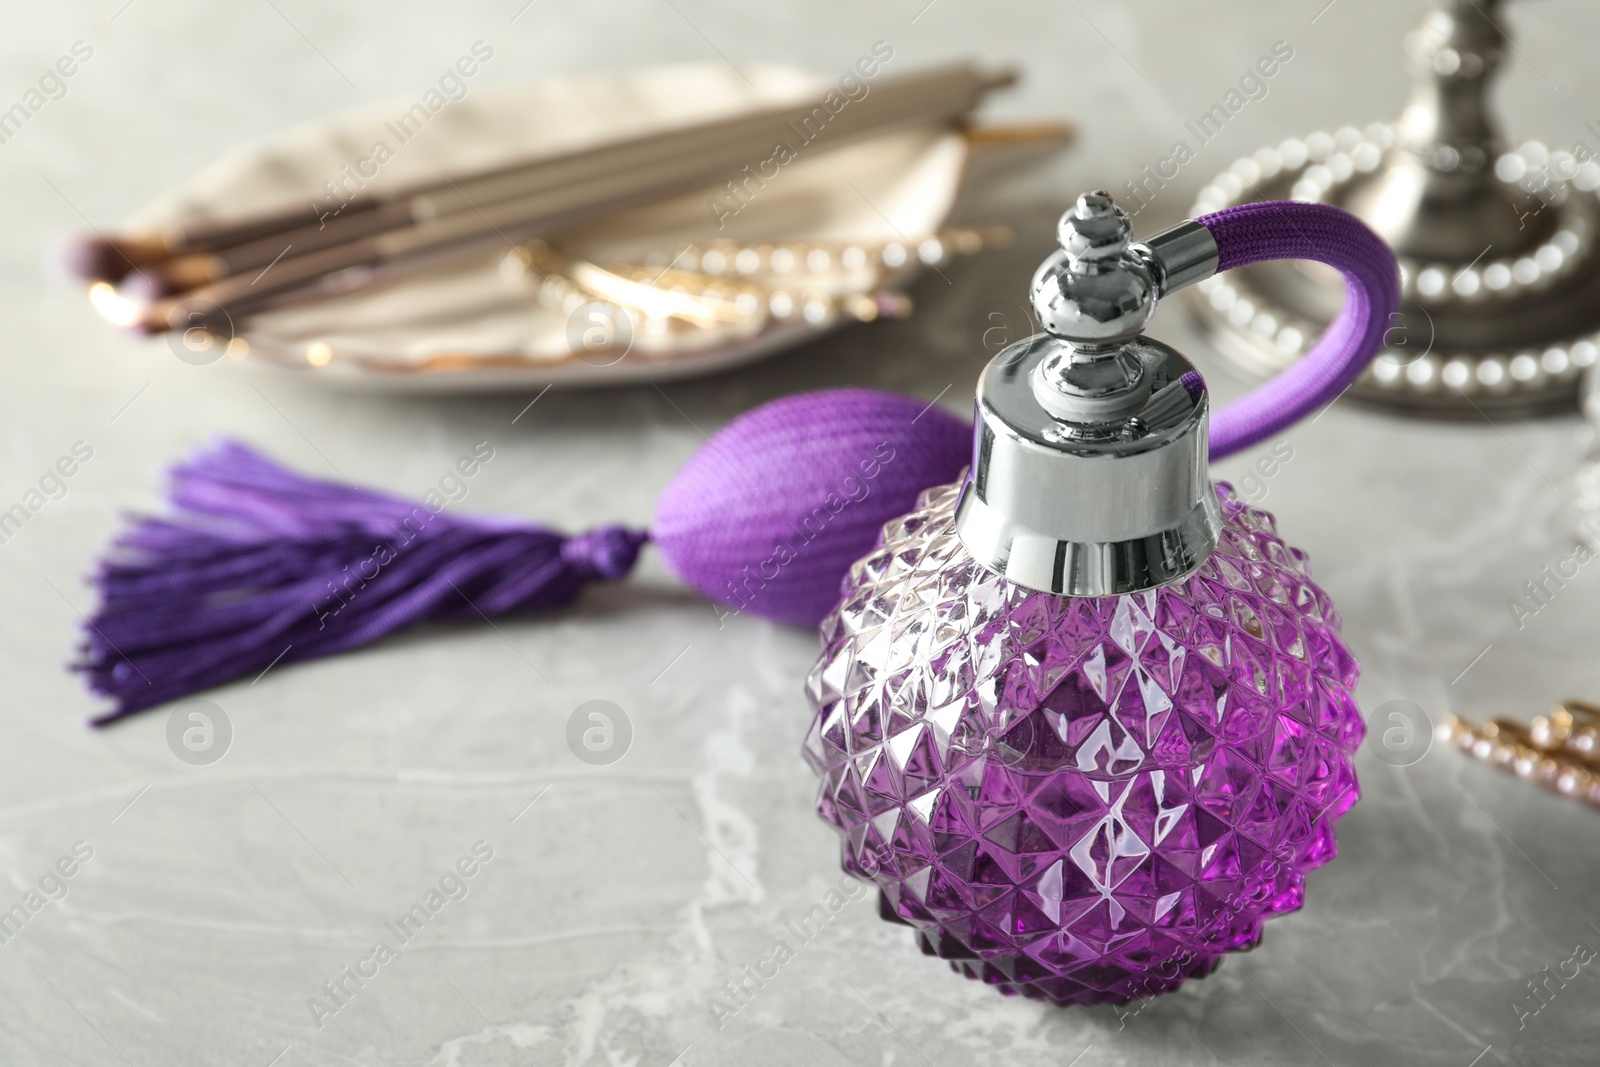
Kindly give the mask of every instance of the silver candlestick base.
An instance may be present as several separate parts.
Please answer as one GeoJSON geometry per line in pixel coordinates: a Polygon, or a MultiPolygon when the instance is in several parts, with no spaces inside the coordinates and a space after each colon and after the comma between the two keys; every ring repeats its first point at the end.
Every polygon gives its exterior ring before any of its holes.
{"type": "MultiPolygon", "coordinates": [[[[1406,43],[1417,86],[1399,122],[1313,134],[1240,159],[1199,193],[1196,216],[1254,200],[1285,199],[1330,203],[1357,214],[1394,248],[1402,266],[1403,302],[1383,353],[1350,390],[1350,397],[1424,416],[1531,415],[1575,410],[1581,373],[1600,356],[1600,161],[1583,140],[1570,151],[1553,151],[1534,141],[1507,152],[1487,107],[1487,86],[1508,46],[1497,0],[1449,0],[1430,11],[1406,43]]],[[[1302,356],[1338,311],[1344,298],[1343,282],[1334,272],[1316,265],[1269,263],[1229,272],[1200,285],[1191,305],[1213,343],[1229,359],[1253,375],[1273,375],[1302,356]]]]}

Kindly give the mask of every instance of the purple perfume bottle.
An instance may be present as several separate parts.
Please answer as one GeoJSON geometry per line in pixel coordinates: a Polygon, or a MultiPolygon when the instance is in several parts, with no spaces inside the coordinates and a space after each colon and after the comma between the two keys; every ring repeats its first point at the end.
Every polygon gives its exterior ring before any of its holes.
{"type": "MultiPolygon", "coordinates": [[[[1204,218],[1134,245],[1129,220],[1104,194],[1088,194],[1060,221],[1061,245],[1033,278],[1032,301],[1046,331],[998,354],[978,385],[973,467],[964,482],[927,491],[916,510],[885,527],[880,547],[853,567],[840,604],[821,626],[826,647],[807,684],[816,715],[803,752],[822,780],[817,810],[843,837],[843,868],[878,885],[882,917],[912,926],[922,950],[1003,991],[1070,1005],[1120,1002],[1166,992],[1216,969],[1224,953],[1257,945],[1266,920],[1302,906],[1306,874],[1335,856],[1334,824],[1359,797],[1352,759],[1365,731],[1352,694],[1359,668],[1339,638],[1339,614],[1268,516],[1208,478],[1208,397],[1202,380],[1182,354],[1141,334],[1159,297],[1242,261],[1305,253],[1263,247],[1238,255],[1239,229],[1204,218]]],[[[1345,339],[1345,367],[1368,360],[1376,343],[1345,339]]],[[[1260,243],[1264,216],[1256,215],[1246,237],[1260,243]]]]}

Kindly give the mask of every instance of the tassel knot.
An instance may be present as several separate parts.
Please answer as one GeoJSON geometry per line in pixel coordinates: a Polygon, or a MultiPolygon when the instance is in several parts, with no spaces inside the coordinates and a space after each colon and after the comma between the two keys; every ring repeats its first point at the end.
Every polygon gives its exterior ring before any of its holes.
{"type": "Polygon", "coordinates": [[[587,579],[617,580],[627,576],[634,568],[641,548],[649,538],[648,531],[634,530],[617,524],[607,524],[566,539],[561,548],[561,559],[580,576],[587,579]]]}

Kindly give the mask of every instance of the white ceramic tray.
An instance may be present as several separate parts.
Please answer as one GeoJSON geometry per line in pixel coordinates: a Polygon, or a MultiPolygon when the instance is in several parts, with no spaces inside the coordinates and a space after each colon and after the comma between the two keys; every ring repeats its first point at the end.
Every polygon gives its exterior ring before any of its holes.
{"type": "MultiPolygon", "coordinates": [[[[540,303],[533,281],[501,270],[508,246],[477,249],[344,295],[263,313],[241,322],[230,356],[273,364],[314,382],[384,390],[451,391],[512,390],[549,385],[591,387],[698,375],[744,363],[816,336],[816,329],[790,320],[755,330],[692,331],[616,353],[573,355],[568,312],[540,303]]],[[[812,74],[781,66],[748,66],[748,83],[723,64],[658,67],[620,74],[559,77],[520,87],[476,89],[441,108],[403,143],[394,122],[406,104],[339,115],[229,154],[129,220],[136,229],[216,219],[306,202],[308,193],[359,170],[366,192],[399,187],[542,153],[570,149],[663,125],[699,121],[751,107],[808,98],[825,84],[812,74]]],[[[918,241],[946,223],[967,172],[973,140],[946,127],[908,129],[825,152],[801,153],[718,227],[709,189],[614,216],[559,236],[559,247],[586,260],[638,258],[713,239],[769,243],[918,241]]],[[[916,268],[915,256],[897,281],[904,282],[916,268]]],[[[322,191],[318,202],[338,204],[322,191]]]]}

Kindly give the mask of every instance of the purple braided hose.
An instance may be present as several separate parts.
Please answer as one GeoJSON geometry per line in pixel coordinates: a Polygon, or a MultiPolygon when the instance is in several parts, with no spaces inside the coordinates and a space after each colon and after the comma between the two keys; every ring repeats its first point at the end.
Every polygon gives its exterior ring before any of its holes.
{"type": "Polygon", "coordinates": [[[1322,262],[1339,270],[1347,281],[1347,297],[1343,308],[1311,351],[1288,369],[1241,398],[1218,409],[1211,420],[1210,451],[1213,460],[1224,457],[1283,430],[1316,409],[1336,399],[1355,380],[1378,351],[1399,307],[1399,270],[1392,250],[1354,216],[1332,206],[1295,202],[1264,202],[1242,205],[1196,219],[1215,239],[1220,253],[1219,272],[1267,260],[1300,259],[1322,262]]]}

